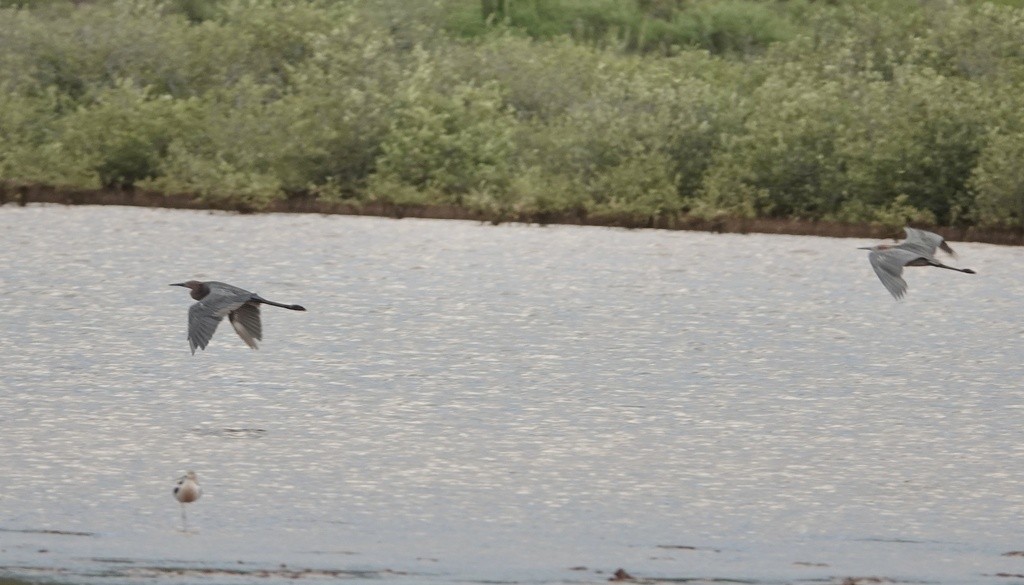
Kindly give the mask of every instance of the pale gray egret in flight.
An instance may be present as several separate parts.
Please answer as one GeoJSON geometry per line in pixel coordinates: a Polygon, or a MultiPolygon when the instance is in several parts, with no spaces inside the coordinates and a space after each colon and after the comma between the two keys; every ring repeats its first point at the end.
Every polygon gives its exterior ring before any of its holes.
{"type": "Polygon", "coordinates": [[[940,249],[954,257],[957,256],[941,235],[915,228],[905,227],[906,239],[896,244],[879,244],[874,246],[858,248],[869,250],[869,262],[884,286],[898,300],[906,294],[907,284],[902,275],[905,266],[932,266],[975,275],[975,271],[967,268],[958,268],[946,265],[936,260],[934,256],[936,249],[940,249]]]}

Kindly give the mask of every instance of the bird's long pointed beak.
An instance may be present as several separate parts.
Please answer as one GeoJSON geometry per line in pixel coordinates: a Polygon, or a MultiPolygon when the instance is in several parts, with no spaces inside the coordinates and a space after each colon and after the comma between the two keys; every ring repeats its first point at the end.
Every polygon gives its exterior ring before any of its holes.
{"type": "Polygon", "coordinates": [[[865,250],[871,250],[874,248],[870,247],[859,247],[856,249],[865,250]]]}
{"type": "Polygon", "coordinates": [[[170,286],[177,286],[186,287],[187,289],[187,285],[184,283],[174,283],[169,285],[170,286]]]}

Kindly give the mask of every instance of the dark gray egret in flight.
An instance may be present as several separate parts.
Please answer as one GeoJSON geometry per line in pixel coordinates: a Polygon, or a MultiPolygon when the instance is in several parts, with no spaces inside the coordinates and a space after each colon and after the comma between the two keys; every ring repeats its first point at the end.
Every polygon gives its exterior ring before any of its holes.
{"type": "Polygon", "coordinates": [[[262,329],[259,304],[265,304],[297,311],[305,311],[305,307],[279,303],[262,298],[258,294],[227,284],[215,281],[203,282],[192,280],[169,285],[189,288],[191,297],[198,301],[189,308],[188,329],[188,338],[193,356],[197,348],[205,349],[222,319],[226,316],[242,340],[253,349],[258,349],[257,341],[262,340],[262,329]]]}
{"type": "Polygon", "coordinates": [[[879,244],[874,246],[858,248],[869,250],[869,262],[884,286],[898,300],[906,294],[907,284],[902,275],[905,266],[932,266],[975,275],[975,271],[967,268],[958,268],[946,265],[935,259],[934,255],[937,249],[941,249],[955,258],[955,253],[940,235],[915,228],[905,227],[906,239],[897,244],[879,244]]]}

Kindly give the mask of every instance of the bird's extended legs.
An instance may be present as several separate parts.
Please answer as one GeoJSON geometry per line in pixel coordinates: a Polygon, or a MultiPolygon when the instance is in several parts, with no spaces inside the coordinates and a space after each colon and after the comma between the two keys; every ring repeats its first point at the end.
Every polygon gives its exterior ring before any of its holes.
{"type": "Polygon", "coordinates": [[[974,270],[967,268],[959,268],[953,267],[943,264],[939,262],[931,262],[931,266],[947,269],[957,271],[970,274],[977,274],[974,270]]]}

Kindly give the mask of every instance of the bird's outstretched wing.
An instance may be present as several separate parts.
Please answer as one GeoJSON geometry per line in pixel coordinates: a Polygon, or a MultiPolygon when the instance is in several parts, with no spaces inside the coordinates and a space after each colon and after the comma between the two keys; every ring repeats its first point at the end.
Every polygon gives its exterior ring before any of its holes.
{"type": "Polygon", "coordinates": [[[261,324],[259,304],[254,302],[246,302],[229,314],[229,320],[237,333],[246,344],[253,349],[258,349],[257,341],[262,340],[262,328],[261,324]]]}
{"type": "Polygon", "coordinates": [[[905,252],[898,250],[891,249],[880,251],[873,251],[869,253],[869,260],[872,267],[884,286],[897,300],[906,295],[907,283],[902,277],[903,267],[909,260],[893,252],[905,252]]]}
{"type": "Polygon", "coordinates": [[[190,307],[189,312],[188,338],[193,356],[197,348],[205,350],[216,329],[222,318],[209,306],[201,302],[197,302],[190,307]]]}
{"type": "Polygon", "coordinates": [[[934,256],[936,249],[940,249],[954,257],[957,257],[955,253],[945,241],[943,237],[936,233],[909,227],[904,227],[907,237],[898,247],[905,249],[930,257],[934,256]]]}

